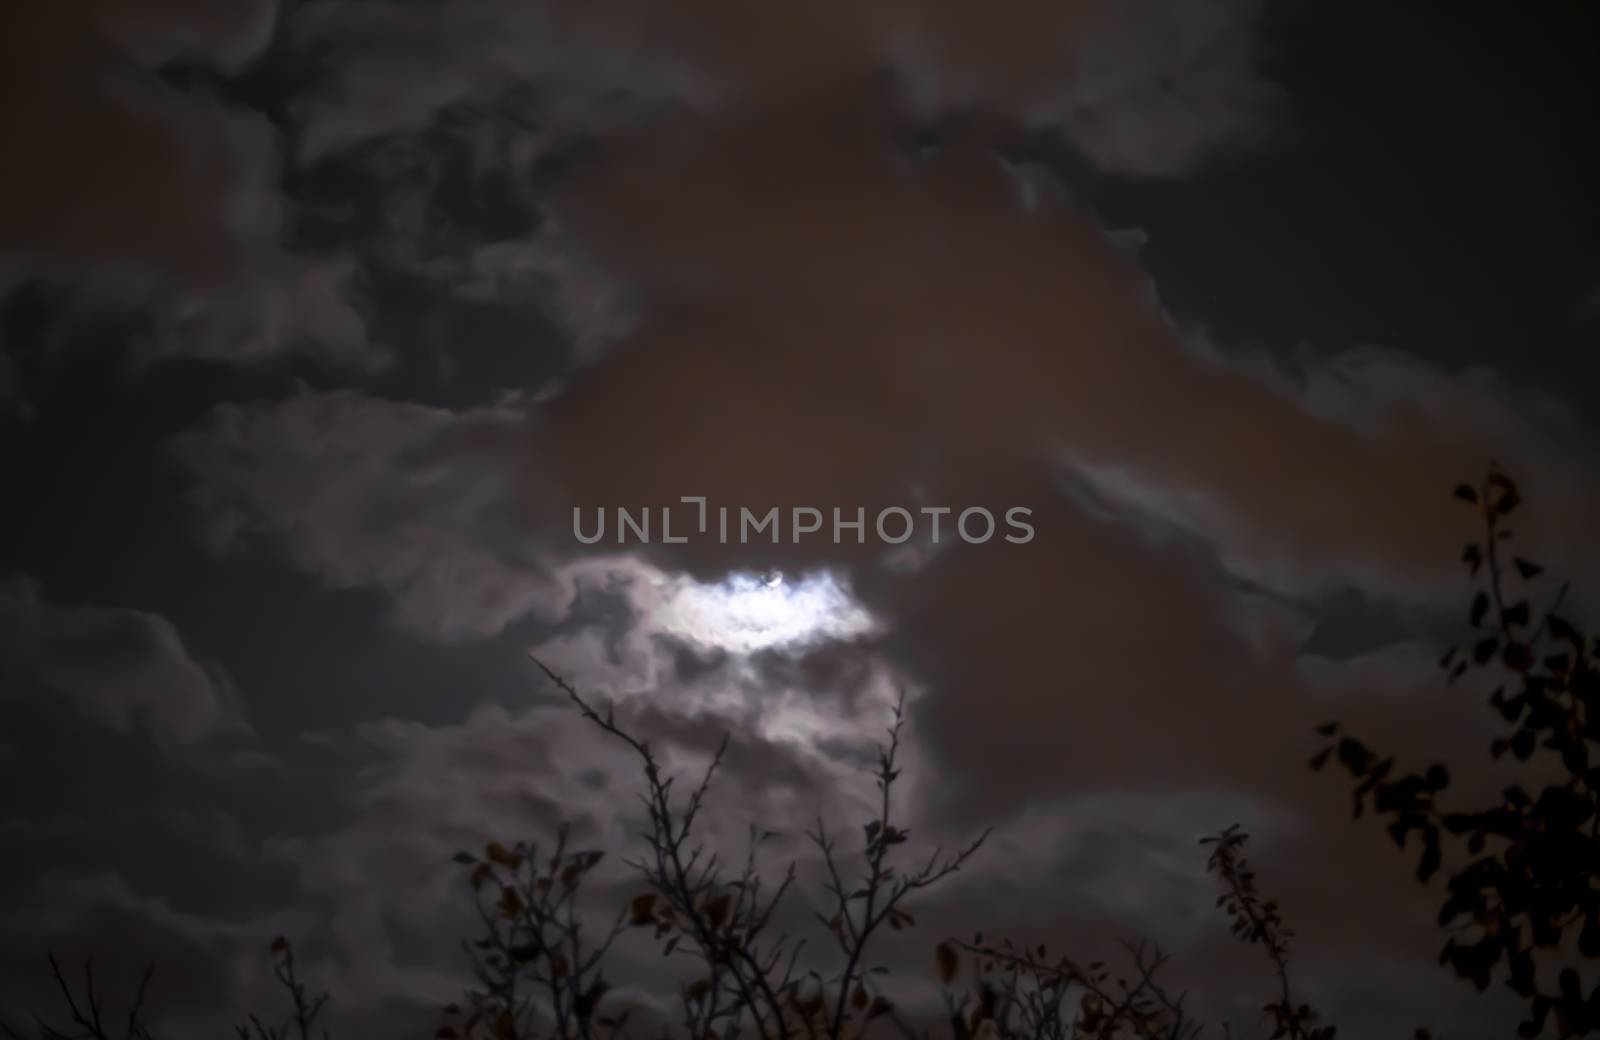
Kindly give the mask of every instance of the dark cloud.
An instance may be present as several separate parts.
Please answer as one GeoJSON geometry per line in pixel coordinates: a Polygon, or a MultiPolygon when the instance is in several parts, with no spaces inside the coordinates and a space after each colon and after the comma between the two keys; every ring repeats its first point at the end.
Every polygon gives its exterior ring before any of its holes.
{"type": "Polygon", "coordinates": [[[0,582],[0,650],[11,676],[7,685],[13,694],[33,684],[65,699],[88,720],[128,732],[139,725],[159,744],[173,748],[194,744],[215,736],[248,732],[228,677],[215,665],[196,661],[171,622],[160,616],[134,610],[82,605],[57,605],[45,601],[37,584],[27,577],[14,575],[0,582]]]}
{"type": "Polygon", "coordinates": [[[275,0],[213,5],[183,2],[64,5],[24,0],[0,14],[0,87],[13,100],[0,139],[0,266],[74,289],[76,307],[119,314],[148,326],[133,354],[143,360],[185,356],[246,363],[302,350],[357,369],[382,367],[387,352],[368,342],[357,273],[338,255],[294,255],[280,244],[287,203],[279,191],[279,131],[261,112],[228,104],[216,91],[176,86],[159,72],[171,62],[236,75],[262,53],[273,37],[278,15],[275,0]]]}
{"type": "Polygon", "coordinates": [[[1144,174],[1177,174],[1231,147],[1256,144],[1277,123],[1280,93],[1258,70],[1258,0],[1216,0],[1190,5],[1010,0],[980,15],[947,0],[899,0],[867,9],[846,2],[756,10],[718,0],[679,4],[668,16],[636,0],[610,0],[575,10],[558,4],[475,0],[442,19],[429,10],[379,3],[308,6],[292,20],[296,44],[326,58],[327,79],[301,99],[305,158],[372,137],[426,126],[436,113],[465,100],[501,94],[526,83],[541,88],[540,124],[544,132],[601,134],[656,111],[804,105],[887,72],[902,77],[908,102],[926,113],[976,106],[1017,113],[1031,126],[1064,128],[1087,154],[1108,169],[1144,174]]]}
{"type": "Polygon", "coordinates": [[[178,56],[236,67],[265,45],[275,14],[272,2],[232,4],[222,8],[176,2],[147,5],[117,2],[65,6],[43,2],[24,2],[7,6],[1,31],[5,95],[17,100],[0,141],[0,153],[7,157],[0,203],[0,242],[10,255],[72,270],[87,264],[129,265],[204,283],[235,270],[244,261],[236,235],[270,215],[260,170],[251,168],[251,119],[165,90],[147,70],[178,56]]]}

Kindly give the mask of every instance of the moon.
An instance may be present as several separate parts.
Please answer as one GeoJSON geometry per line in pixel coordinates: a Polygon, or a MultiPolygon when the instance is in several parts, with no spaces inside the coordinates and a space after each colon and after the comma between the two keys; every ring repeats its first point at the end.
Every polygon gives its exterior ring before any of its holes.
{"type": "Polygon", "coordinates": [[[752,653],[769,648],[805,646],[875,631],[876,623],[840,580],[826,570],[789,579],[780,571],[772,570],[759,574],[735,573],[718,583],[683,582],[669,596],[655,619],[666,631],[705,645],[739,653],[752,653]]]}

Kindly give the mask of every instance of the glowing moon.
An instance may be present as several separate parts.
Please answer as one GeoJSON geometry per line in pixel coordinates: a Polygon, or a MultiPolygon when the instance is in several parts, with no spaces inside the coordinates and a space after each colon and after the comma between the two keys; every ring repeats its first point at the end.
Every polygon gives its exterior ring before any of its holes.
{"type": "Polygon", "coordinates": [[[776,647],[799,646],[869,633],[876,627],[871,617],[830,573],[824,571],[791,580],[780,572],[770,571],[760,576],[736,572],[720,583],[707,584],[685,581],[667,598],[654,619],[664,632],[708,646],[742,654],[776,647]]]}

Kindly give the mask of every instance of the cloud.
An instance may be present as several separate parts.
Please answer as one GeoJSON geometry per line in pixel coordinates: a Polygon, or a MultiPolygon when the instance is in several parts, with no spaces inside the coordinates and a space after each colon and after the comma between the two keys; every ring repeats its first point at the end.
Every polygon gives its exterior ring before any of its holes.
{"type": "MultiPolygon", "coordinates": [[[[1191,342],[1152,303],[1149,281],[1094,225],[1071,208],[1027,209],[981,130],[921,158],[893,147],[875,118],[851,109],[770,119],[683,119],[620,140],[555,199],[566,230],[640,301],[636,330],[530,418],[529,471],[551,473],[566,496],[542,508],[559,517],[567,504],[667,504],[700,493],[728,506],[902,504],[915,484],[934,502],[1011,506],[1072,471],[1133,512],[1152,510],[1216,545],[1231,571],[1292,595],[1323,594],[1347,582],[1428,599],[1455,579],[1448,545],[1470,533],[1470,520],[1448,500],[1448,486],[1496,457],[1558,500],[1553,515],[1588,514],[1594,489],[1582,476],[1570,423],[1551,437],[1517,392],[1377,352],[1275,363],[1191,342]]],[[[678,551],[675,561],[705,575],[734,566],[858,564],[864,555],[850,547],[786,548],[768,560],[704,542],[678,551]]],[[[1571,559],[1582,540],[1554,523],[1547,541],[1571,559]]]]}
{"type": "Polygon", "coordinates": [[[137,722],[158,744],[170,748],[192,745],[223,734],[248,732],[226,675],[218,667],[194,659],[173,623],[158,615],[127,609],[96,606],[51,604],[43,600],[38,584],[24,575],[13,575],[0,582],[0,644],[14,683],[35,683],[66,699],[84,718],[117,730],[131,731],[137,722]]]}
{"type": "Polygon", "coordinates": [[[1196,2],[1090,0],[1058,7],[1054,17],[1041,5],[1014,3],[1001,28],[962,23],[953,10],[902,36],[897,53],[905,56],[910,87],[919,108],[987,106],[1018,113],[1029,129],[1058,131],[1100,170],[1141,177],[1180,177],[1267,145],[1284,123],[1288,108],[1285,94],[1260,68],[1262,0],[1204,0],[1196,2]],[[970,46],[975,33],[982,44],[975,50],[970,46]]]}
{"type": "Polygon", "coordinates": [[[569,593],[553,583],[538,546],[521,527],[506,488],[508,472],[493,458],[493,442],[518,413],[510,404],[460,412],[384,400],[356,392],[306,393],[279,402],[219,406],[207,427],[179,436],[171,449],[198,481],[193,497],[212,548],[226,552],[258,538],[281,548],[295,567],[335,589],[375,588],[389,596],[395,621],[413,632],[444,640],[490,636],[530,613],[558,620],[568,603],[569,593]],[[471,453],[487,444],[492,454],[471,463],[471,453]]]}
{"type": "Polygon", "coordinates": [[[154,315],[150,331],[137,341],[136,356],[145,362],[184,357],[243,364],[258,363],[298,351],[356,372],[380,372],[393,362],[393,352],[369,339],[369,313],[374,309],[364,288],[362,268],[349,256],[309,257],[281,253],[264,259],[254,272],[235,286],[199,293],[177,290],[160,292],[146,301],[154,315]]]}
{"type": "Polygon", "coordinates": [[[152,4],[114,2],[63,6],[27,0],[0,15],[0,87],[17,102],[0,134],[5,190],[0,193],[0,263],[15,267],[14,285],[38,280],[70,290],[74,309],[148,320],[154,330],[134,353],[137,361],[177,356],[248,363],[300,350],[358,370],[383,367],[387,354],[370,343],[348,259],[296,255],[281,244],[288,206],[279,189],[279,131],[262,113],[225,102],[202,88],[175,86],[157,73],[170,61],[224,75],[238,74],[265,50],[277,23],[276,0],[214,5],[175,0],[152,4]]]}
{"type": "Polygon", "coordinates": [[[207,283],[242,261],[237,235],[261,223],[265,188],[237,134],[246,122],[214,104],[199,103],[163,86],[143,72],[177,56],[236,68],[265,45],[276,12],[273,2],[241,3],[213,11],[203,4],[172,2],[150,5],[116,2],[86,6],[26,2],[6,7],[1,58],[7,96],[23,100],[6,124],[0,146],[10,169],[0,207],[0,241],[6,252],[52,267],[76,268],[84,264],[128,264],[207,283]]]}
{"type": "Polygon", "coordinates": [[[1031,126],[1062,129],[1091,159],[1110,171],[1143,175],[1181,173],[1241,145],[1253,146],[1277,124],[1282,98],[1256,67],[1257,0],[1209,0],[1201,4],[1007,1],[980,16],[950,0],[899,0],[867,9],[834,0],[801,8],[750,9],[721,0],[677,4],[669,14],[634,0],[609,0],[577,10],[557,4],[474,0],[441,19],[431,10],[372,3],[303,8],[291,21],[296,47],[323,58],[326,79],[300,98],[303,160],[379,136],[422,129],[442,110],[531,88],[539,99],[537,114],[547,133],[604,136],[655,112],[802,105],[846,91],[887,71],[903,80],[905,102],[928,115],[977,105],[1014,115],[1031,126]]]}

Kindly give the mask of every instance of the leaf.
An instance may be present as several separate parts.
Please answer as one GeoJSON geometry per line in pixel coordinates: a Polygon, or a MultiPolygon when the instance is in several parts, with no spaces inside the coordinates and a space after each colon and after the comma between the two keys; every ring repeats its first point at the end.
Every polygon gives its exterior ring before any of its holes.
{"type": "Polygon", "coordinates": [[[1338,722],[1330,721],[1317,726],[1315,730],[1316,734],[1323,737],[1332,737],[1337,734],[1339,727],[1338,722]]]}
{"type": "Polygon", "coordinates": [[[1424,851],[1417,869],[1417,877],[1420,882],[1427,883],[1439,869],[1441,864],[1441,853],[1440,844],[1436,832],[1429,832],[1425,838],[1424,851]]]}
{"type": "Polygon", "coordinates": [[[1499,647],[1499,637],[1489,637],[1476,644],[1473,649],[1473,660],[1479,665],[1487,664],[1499,647]]]}
{"type": "Polygon", "coordinates": [[[1477,491],[1468,484],[1463,483],[1456,486],[1453,492],[1453,497],[1459,500],[1472,504],[1477,504],[1479,500],[1477,491]]]}
{"type": "Polygon", "coordinates": [[[1552,637],[1567,641],[1581,647],[1584,639],[1574,626],[1563,618],[1552,614],[1547,617],[1546,624],[1552,637]]]}
{"type": "Polygon", "coordinates": [[[274,938],[270,945],[270,952],[275,953],[280,953],[287,952],[289,948],[289,944],[287,939],[281,935],[274,938]]]}
{"type": "Polygon", "coordinates": [[[1534,662],[1532,652],[1528,646],[1519,642],[1509,642],[1505,648],[1503,655],[1503,660],[1507,668],[1519,672],[1529,671],[1534,662]]]}
{"type": "Polygon", "coordinates": [[[940,980],[943,984],[947,985],[953,980],[959,969],[959,958],[954,948],[948,942],[940,942],[935,949],[935,954],[940,980]]]}
{"type": "Polygon", "coordinates": [[[1488,594],[1480,590],[1473,599],[1469,616],[1469,623],[1475,627],[1480,625],[1484,619],[1490,606],[1490,600],[1488,594]]]}
{"type": "Polygon", "coordinates": [[[1578,939],[1578,948],[1581,955],[1587,958],[1593,958],[1600,957],[1600,911],[1592,907],[1586,912],[1584,924],[1578,939]]]}
{"type": "Polygon", "coordinates": [[[1520,557],[1514,557],[1513,562],[1516,569],[1523,580],[1531,580],[1544,572],[1544,567],[1520,557]]]}

